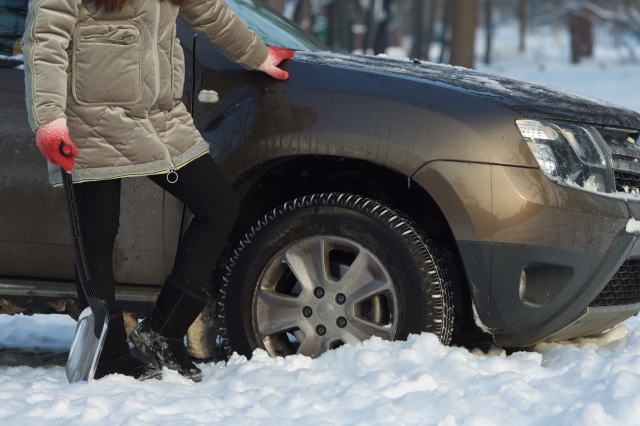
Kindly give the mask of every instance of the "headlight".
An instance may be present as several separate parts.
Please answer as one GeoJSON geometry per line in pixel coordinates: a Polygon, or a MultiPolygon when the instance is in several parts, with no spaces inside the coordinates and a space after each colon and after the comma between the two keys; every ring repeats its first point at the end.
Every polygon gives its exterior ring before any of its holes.
{"type": "Polygon", "coordinates": [[[570,186],[577,186],[586,190],[601,192],[611,192],[611,178],[600,143],[601,138],[598,132],[590,126],[568,123],[530,120],[524,119],[515,121],[518,127],[540,167],[547,176],[558,183],[570,186]]]}

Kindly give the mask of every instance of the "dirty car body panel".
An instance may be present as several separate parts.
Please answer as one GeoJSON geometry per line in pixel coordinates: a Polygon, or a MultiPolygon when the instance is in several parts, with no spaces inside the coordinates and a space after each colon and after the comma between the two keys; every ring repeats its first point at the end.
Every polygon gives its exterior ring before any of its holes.
{"type": "MultiPolygon", "coordinates": [[[[280,17],[248,0],[236,0],[227,2],[267,43],[298,49],[295,59],[282,65],[291,75],[285,83],[235,65],[179,23],[177,35],[185,52],[186,80],[183,99],[211,150],[211,154],[237,189],[246,211],[258,208],[252,194],[277,194],[278,188],[264,188],[266,174],[283,173],[282,165],[297,161],[346,160],[379,166],[404,179],[402,184],[419,186],[442,212],[453,237],[463,272],[453,285],[468,288],[478,325],[500,345],[520,347],[544,340],[557,340],[600,332],[640,310],[639,306],[626,299],[593,305],[617,274],[640,257],[637,237],[624,230],[629,219],[640,215],[640,203],[617,187],[608,193],[598,193],[559,184],[545,175],[515,123],[518,119],[560,120],[593,126],[605,136],[608,131],[637,137],[640,115],[620,107],[548,87],[448,66],[332,53],[280,17]],[[198,96],[203,90],[217,92],[219,100],[198,96]]],[[[25,119],[23,73],[12,65],[0,68],[3,84],[0,125],[0,297],[11,302],[13,311],[66,312],[58,301],[74,299],[72,255],[61,191],[50,189],[44,164],[25,119]]],[[[121,231],[116,244],[115,262],[119,301],[130,310],[146,312],[171,264],[181,232],[189,218],[182,205],[144,179],[125,179],[121,231]]],[[[628,180],[640,174],[636,153],[626,145],[607,139],[605,153],[611,172],[628,180]]],[[[265,204],[262,210],[241,215],[233,235],[239,235],[273,205],[265,204]]]]}

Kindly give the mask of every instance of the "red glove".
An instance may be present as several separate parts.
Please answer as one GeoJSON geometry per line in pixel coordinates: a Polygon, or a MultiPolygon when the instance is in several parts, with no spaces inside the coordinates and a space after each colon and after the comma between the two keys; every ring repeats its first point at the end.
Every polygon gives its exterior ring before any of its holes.
{"type": "Polygon", "coordinates": [[[54,122],[39,128],[36,133],[36,143],[42,153],[50,164],[62,167],[67,173],[71,173],[74,165],[74,160],[78,155],[78,149],[69,137],[66,121],[55,120],[54,122]],[[61,154],[61,148],[62,144],[70,146],[70,153],[66,155],[61,154]]]}
{"type": "Polygon", "coordinates": [[[294,52],[290,50],[285,48],[275,47],[268,47],[269,55],[267,59],[258,69],[275,78],[281,80],[287,80],[289,76],[288,72],[287,72],[276,67],[284,60],[287,59],[292,59],[294,56],[294,52]]]}

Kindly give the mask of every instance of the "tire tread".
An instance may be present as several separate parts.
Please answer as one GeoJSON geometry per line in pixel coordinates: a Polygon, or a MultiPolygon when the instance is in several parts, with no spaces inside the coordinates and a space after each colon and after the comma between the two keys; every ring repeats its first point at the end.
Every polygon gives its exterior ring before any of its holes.
{"type": "MultiPolygon", "coordinates": [[[[454,311],[452,285],[448,277],[447,272],[434,244],[417,224],[401,211],[371,199],[357,195],[341,193],[320,193],[301,197],[287,202],[267,213],[242,236],[230,256],[229,261],[222,275],[221,296],[218,302],[218,315],[223,353],[229,358],[234,352],[229,343],[229,338],[225,322],[226,314],[225,310],[226,288],[235,265],[243,250],[265,226],[277,218],[289,212],[306,207],[323,206],[346,207],[364,214],[386,224],[404,244],[416,265],[425,265],[418,270],[423,283],[430,283],[430,288],[424,288],[426,300],[431,298],[436,315],[432,317],[425,312],[427,323],[425,331],[434,333],[444,345],[450,344],[453,331],[454,311]],[[418,250],[409,249],[417,246],[418,250]]],[[[425,306],[425,311],[428,309],[428,302],[425,306]]]]}

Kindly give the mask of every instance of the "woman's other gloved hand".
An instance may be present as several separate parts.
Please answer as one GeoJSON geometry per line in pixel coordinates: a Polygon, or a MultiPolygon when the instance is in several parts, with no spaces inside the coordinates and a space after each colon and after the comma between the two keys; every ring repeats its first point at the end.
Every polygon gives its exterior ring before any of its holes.
{"type": "Polygon", "coordinates": [[[274,47],[268,47],[269,55],[267,59],[258,69],[275,78],[281,80],[285,80],[289,78],[289,73],[277,67],[284,59],[292,59],[294,56],[294,52],[286,48],[274,47]]]}
{"type": "Polygon", "coordinates": [[[71,173],[74,165],[74,160],[78,155],[78,149],[71,140],[68,133],[68,129],[66,125],[66,119],[60,118],[38,128],[36,135],[36,143],[42,153],[50,164],[62,167],[67,173],[71,173]],[[62,144],[70,146],[70,153],[67,155],[62,154],[61,149],[62,144]]]}

